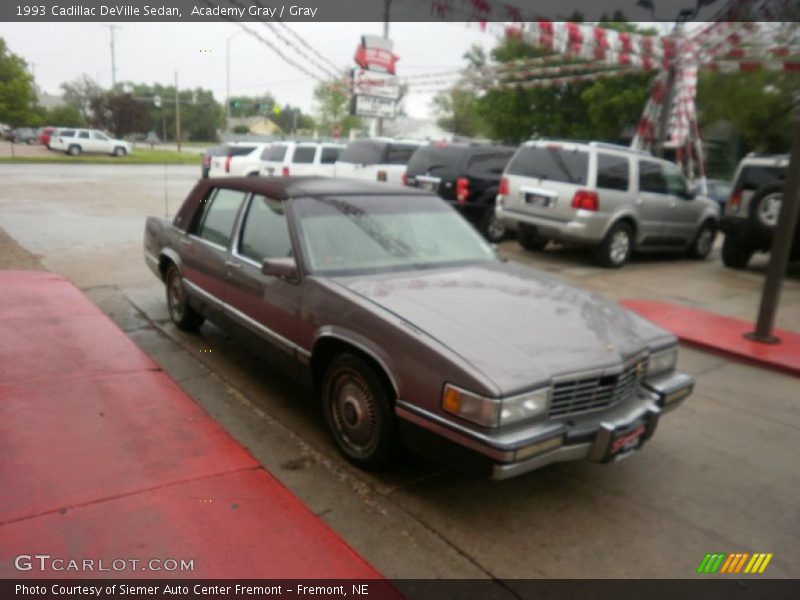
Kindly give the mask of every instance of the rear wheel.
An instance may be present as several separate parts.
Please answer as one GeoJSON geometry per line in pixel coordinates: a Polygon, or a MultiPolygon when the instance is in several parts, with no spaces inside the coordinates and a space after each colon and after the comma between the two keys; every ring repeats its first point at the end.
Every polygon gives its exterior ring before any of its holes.
{"type": "Polygon", "coordinates": [[[75,144],[69,146],[67,150],[67,154],[71,156],[76,156],[80,155],[82,150],[80,146],[75,144]]]}
{"type": "Polygon", "coordinates": [[[722,247],[722,258],[723,264],[727,267],[735,269],[744,269],[752,256],[753,250],[747,243],[737,240],[735,236],[730,235],[726,235],[722,247]]]}
{"type": "Polygon", "coordinates": [[[549,240],[538,235],[535,230],[525,225],[519,225],[517,237],[520,244],[525,250],[536,251],[543,250],[546,246],[549,240]]]}
{"type": "Polygon", "coordinates": [[[171,319],[179,329],[186,331],[193,331],[199,328],[204,321],[204,317],[196,311],[189,305],[188,300],[180,273],[174,263],[168,269],[165,281],[166,283],[166,292],[168,309],[171,319]]]}
{"type": "Polygon", "coordinates": [[[481,231],[487,240],[492,243],[500,243],[506,237],[507,231],[506,227],[503,223],[497,216],[493,207],[487,211],[487,215],[485,216],[481,227],[481,231]]]}
{"type": "Polygon", "coordinates": [[[780,185],[769,185],[758,190],[754,195],[751,201],[751,218],[756,229],[763,234],[771,234],[776,227],[780,211],[783,193],[783,187],[780,185]]]}
{"type": "Polygon", "coordinates": [[[610,268],[618,268],[624,265],[630,257],[633,247],[633,228],[626,222],[619,222],[612,226],[601,244],[596,251],[596,255],[600,265],[610,268]]]}
{"type": "Polygon", "coordinates": [[[339,449],[349,461],[363,468],[374,468],[388,463],[394,444],[394,425],[391,418],[389,395],[378,374],[373,367],[360,357],[347,353],[335,357],[325,372],[322,388],[322,402],[325,419],[339,449]]]}
{"type": "Polygon", "coordinates": [[[701,260],[707,258],[713,247],[716,234],[716,226],[709,221],[702,224],[693,242],[689,249],[688,253],[691,258],[701,260]]]}

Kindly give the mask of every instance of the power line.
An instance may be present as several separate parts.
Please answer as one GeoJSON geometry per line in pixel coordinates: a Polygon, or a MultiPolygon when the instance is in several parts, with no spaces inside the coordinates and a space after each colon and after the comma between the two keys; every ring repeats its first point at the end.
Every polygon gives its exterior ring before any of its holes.
{"type": "Polygon", "coordinates": [[[323,66],[299,48],[290,40],[281,34],[277,29],[274,24],[265,22],[263,24],[275,34],[279,39],[297,52],[297,53],[311,64],[324,73],[327,77],[338,77],[339,73],[336,71],[332,71],[327,67],[323,66]]]}
{"type": "Polygon", "coordinates": [[[325,62],[336,71],[342,69],[314,48],[299,34],[282,21],[279,21],[278,24],[290,33],[304,46],[313,53],[320,59],[325,62]]]}
{"type": "Polygon", "coordinates": [[[304,66],[296,62],[287,56],[277,47],[270,41],[261,36],[259,33],[250,29],[242,23],[238,23],[239,26],[250,35],[256,38],[271,49],[282,59],[287,63],[314,79],[320,82],[324,82],[325,79],[310,71],[304,66]]]}

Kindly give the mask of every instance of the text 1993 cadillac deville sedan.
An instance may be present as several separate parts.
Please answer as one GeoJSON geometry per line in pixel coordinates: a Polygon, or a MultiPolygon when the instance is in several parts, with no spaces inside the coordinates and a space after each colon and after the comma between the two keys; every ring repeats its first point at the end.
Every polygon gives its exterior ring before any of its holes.
{"type": "Polygon", "coordinates": [[[311,178],[200,180],[172,221],[151,216],[146,223],[144,247],[147,264],[165,282],[170,317],[181,329],[194,330],[207,318],[251,342],[287,372],[315,386],[320,392],[325,418],[342,453],[358,466],[374,467],[386,462],[398,442],[456,466],[485,472],[501,480],[559,461],[582,459],[608,463],[638,449],[653,434],[661,415],[692,393],[693,378],[675,371],[677,344],[675,337],[602,297],[574,288],[534,269],[500,259],[462,217],[437,196],[413,189],[339,179],[311,178]]]}

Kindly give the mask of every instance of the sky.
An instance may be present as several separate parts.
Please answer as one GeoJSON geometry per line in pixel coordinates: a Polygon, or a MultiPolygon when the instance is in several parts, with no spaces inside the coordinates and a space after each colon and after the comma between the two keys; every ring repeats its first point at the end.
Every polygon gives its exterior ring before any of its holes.
{"type": "MultiPolygon", "coordinates": [[[[282,105],[289,104],[313,112],[312,92],[316,81],[295,67],[286,63],[266,45],[232,23],[120,23],[115,35],[116,73],[117,81],[172,84],[177,71],[180,88],[200,87],[213,90],[216,100],[223,102],[226,94],[226,42],[230,36],[230,95],[256,95],[269,91],[282,105]]],[[[30,63],[38,86],[47,93],[60,94],[59,85],[85,73],[103,86],[111,86],[110,29],[97,23],[0,23],[0,37],[5,39],[10,50],[30,63]]],[[[389,36],[394,42],[394,51],[400,58],[396,72],[402,76],[453,70],[464,66],[462,55],[474,42],[489,49],[496,44],[495,34],[481,31],[475,24],[440,23],[391,23],[389,36]]],[[[353,56],[361,34],[382,34],[383,23],[294,23],[287,24],[316,50],[342,68],[354,66],[353,56]]],[[[433,93],[412,93],[405,102],[407,115],[419,118],[432,118],[431,101],[433,93]]],[[[303,61],[292,48],[286,48],[263,23],[248,23],[248,27],[266,37],[271,35],[290,57],[303,61]]]]}

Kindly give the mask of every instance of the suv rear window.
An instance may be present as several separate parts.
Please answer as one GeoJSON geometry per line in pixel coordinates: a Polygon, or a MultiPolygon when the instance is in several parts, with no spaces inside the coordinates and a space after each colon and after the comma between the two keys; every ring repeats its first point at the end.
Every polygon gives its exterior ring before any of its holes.
{"type": "Polygon", "coordinates": [[[519,149],[507,168],[509,174],[542,179],[553,181],[585,185],[587,180],[588,164],[588,153],[583,150],[566,150],[559,146],[525,146],[519,149]]]}
{"type": "Polygon", "coordinates": [[[287,146],[284,144],[277,144],[273,145],[266,149],[262,155],[262,160],[273,161],[283,161],[285,157],[287,150],[287,146]]]}
{"type": "Polygon", "coordinates": [[[367,165],[380,164],[383,162],[387,144],[382,142],[367,140],[362,141],[356,141],[349,143],[339,158],[340,161],[350,163],[367,165]]]}
{"type": "Polygon", "coordinates": [[[59,132],[59,136],[66,137],[74,137],[75,135],[75,130],[62,130],[59,132]]]}
{"type": "Polygon", "coordinates": [[[249,154],[257,147],[253,146],[228,146],[227,156],[244,156],[249,154]]]}
{"type": "Polygon", "coordinates": [[[466,170],[470,177],[486,179],[499,179],[508,163],[515,151],[510,149],[505,151],[487,152],[476,153],[469,159],[466,170]]]}
{"type": "Polygon", "coordinates": [[[629,186],[630,174],[630,165],[627,157],[598,153],[597,158],[597,180],[596,187],[601,188],[615,190],[627,191],[629,186]]]}
{"type": "Polygon", "coordinates": [[[407,170],[408,175],[412,177],[429,173],[436,176],[453,178],[458,175],[464,160],[467,148],[455,146],[442,147],[436,146],[425,146],[417,149],[409,160],[407,170]]]}
{"type": "Polygon", "coordinates": [[[737,180],[736,187],[737,190],[746,190],[755,191],[765,186],[781,182],[785,180],[787,169],[786,167],[759,165],[752,165],[743,168],[737,180]]]}
{"type": "Polygon", "coordinates": [[[414,153],[420,146],[414,145],[392,144],[389,149],[388,155],[386,160],[387,164],[393,164],[406,165],[414,153]]]}

